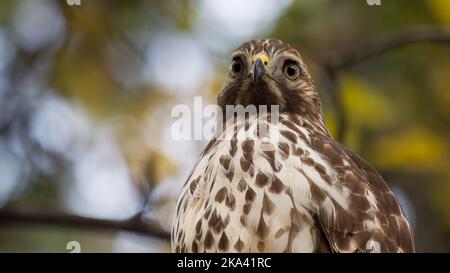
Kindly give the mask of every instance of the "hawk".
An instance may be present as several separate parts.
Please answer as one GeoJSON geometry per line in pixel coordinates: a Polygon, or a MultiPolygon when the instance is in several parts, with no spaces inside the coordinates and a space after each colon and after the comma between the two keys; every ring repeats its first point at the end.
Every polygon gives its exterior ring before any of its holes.
{"type": "Polygon", "coordinates": [[[233,53],[229,75],[218,97],[218,104],[224,112],[228,106],[278,106],[279,113],[277,122],[258,110],[256,115],[235,115],[222,121],[223,128],[205,148],[181,191],[176,208],[176,215],[171,234],[172,252],[415,252],[411,228],[401,209],[398,201],[381,176],[369,163],[333,139],[324,123],[321,101],[306,66],[297,50],[288,44],[276,39],[265,39],[246,42],[233,53]],[[260,124],[266,125],[268,129],[263,133],[260,124]],[[277,138],[271,137],[274,131],[279,134],[277,138]]]}

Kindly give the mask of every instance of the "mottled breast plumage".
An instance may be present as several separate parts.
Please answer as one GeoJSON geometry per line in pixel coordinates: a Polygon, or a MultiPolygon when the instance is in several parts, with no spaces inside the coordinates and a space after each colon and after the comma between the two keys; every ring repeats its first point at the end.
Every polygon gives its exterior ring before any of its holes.
{"type": "Polygon", "coordinates": [[[410,251],[412,246],[408,240],[390,239],[392,228],[409,232],[409,227],[392,193],[374,170],[354,168],[360,159],[342,155],[344,147],[338,146],[321,131],[310,131],[308,122],[300,119],[292,120],[287,116],[281,115],[279,124],[269,123],[269,133],[280,132],[278,141],[273,137],[258,135],[256,117],[250,118],[247,131],[243,122],[227,127],[221,139],[212,140],[205,150],[182,191],[177,208],[177,220],[172,233],[173,250],[179,252],[303,252],[326,251],[349,252],[410,251]],[[392,215],[377,198],[381,198],[395,207],[392,215]],[[247,138],[249,133],[254,138],[247,138]]]}

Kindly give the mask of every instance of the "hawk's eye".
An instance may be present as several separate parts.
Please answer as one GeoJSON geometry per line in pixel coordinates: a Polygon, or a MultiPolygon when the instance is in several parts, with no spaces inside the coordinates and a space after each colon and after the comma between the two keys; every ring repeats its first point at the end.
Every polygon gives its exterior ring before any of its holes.
{"type": "Polygon", "coordinates": [[[283,69],[285,76],[290,80],[296,80],[300,75],[300,68],[298,64],[294,62],[288,61],[287,61],[283,69]]]}
{"type": "Polygon", "coordinates": [[[233,75],[237,75],[242,72],[243,68],[243,64],[241,59],[239,58],[234,58],[231,65],[231,72],[233,75]]]}

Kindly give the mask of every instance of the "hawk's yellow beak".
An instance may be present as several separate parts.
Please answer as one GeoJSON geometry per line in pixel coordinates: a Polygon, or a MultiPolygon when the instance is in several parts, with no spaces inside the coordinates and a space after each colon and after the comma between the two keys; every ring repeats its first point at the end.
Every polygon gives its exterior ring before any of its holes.
{"type": "Polygon", "coordinates": [[[251,57],[253,67],[252,72],[253,82],[255,83],[260,79],[266,74],[266,67],[270,59],[267,55],[263,54],[256,54],[251,57]]]}

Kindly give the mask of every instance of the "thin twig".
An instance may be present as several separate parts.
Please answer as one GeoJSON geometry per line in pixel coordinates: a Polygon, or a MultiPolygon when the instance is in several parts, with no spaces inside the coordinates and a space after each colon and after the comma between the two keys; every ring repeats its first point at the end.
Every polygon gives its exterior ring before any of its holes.
{"type": "Polygon", "coordinates": [[[47,210],[20,206],[22,207],[6,207],[0,209],[0,224],[11,223],[18,223],[35,224],[50,225],[72,227],[82,229],[121,231],[127,231],[134,232],[149,236],[155,237],[166,240],[170,240],[170,234],[166,231],[162,229],[158,223],[150,221],[145,221],[140,217],[135,217],[125,220],[109,220],[99,219],[81,216],[64,212],[47,210]]]}
{"type": "Polygon", "coordinates": [[[345,52],[338,54],[330,60],[332,61],[325,65],[335,70],[336,70],[348,67],[391,50],[403,47],[403,46],[410,45],[417,43],[437,43],[450,44],[450,31],[435,27],[421,27],[413,27],[402,30],[401,31],[371,40],[358,45],[345,52]]]}
{"type": "Polygon", "coordinates": [[[417,43],[435,43],[450,44],[450,31],[435,27],[425,27],[413,27],[405,29],[393,34],[373,39],[372,40],[358,45],[344,52],[339,53],[325,61],[322,66],[326,77],[330,85],[330,92],[332,97],[332,101],[336,110],[337,128],[336,136],[339,141],[342,141],[347,128],[347,116],[342,105],[341,94],[337,77],[339,70],[348,68],[357,63],[359,63],[389,51],[417,43]]]}

